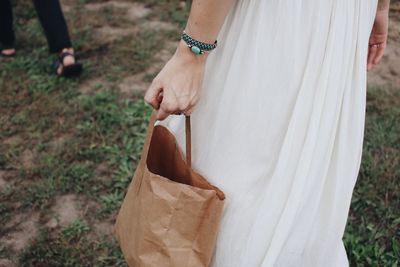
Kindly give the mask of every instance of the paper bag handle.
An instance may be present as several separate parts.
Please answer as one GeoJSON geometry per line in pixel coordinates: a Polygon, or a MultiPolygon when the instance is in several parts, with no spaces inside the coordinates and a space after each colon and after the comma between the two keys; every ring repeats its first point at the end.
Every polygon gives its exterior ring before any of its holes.
{"type": "Polygon", "coordinates": [[[185,134],[186,152],[186,161],[187,165],[191,168],[191,127],[190,116],[186,116],[185,114],[185,134]]]}
{"type": "MultiPolygon", "coordinates": [[[[145,141],[143,147],[140,164],[145,165],[147,160],[148,153],[151,141],[151,139],[155,125],[156,120],[156,112],[157,111],[153,110],[149,120],[149,123],[145,141]]],[[[185,132],[186,154],[186,161],[187,165],[191,168],[191,127],[190,116],[185,116],[185,132]]]]}

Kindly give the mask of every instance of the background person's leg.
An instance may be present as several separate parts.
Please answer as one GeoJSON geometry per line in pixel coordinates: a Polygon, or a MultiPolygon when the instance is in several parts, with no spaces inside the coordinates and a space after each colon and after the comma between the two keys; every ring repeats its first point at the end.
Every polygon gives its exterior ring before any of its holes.
{"type": "Polygon", "coordinates": [[[66,22],[63,15],[59,0],[33,0],[38,16],[44,30],[48,43],[50,52],[59,53],[63,49],[72,47],[70,39],[66,22]]]}
{"type": "Polygon", "coordinates": [[[15,42],[15,35],[13,29],[13,21],[12,8],[11,4],[9,0],[0,0],[0,43],[5,47],[13,47],[15,42]]]}

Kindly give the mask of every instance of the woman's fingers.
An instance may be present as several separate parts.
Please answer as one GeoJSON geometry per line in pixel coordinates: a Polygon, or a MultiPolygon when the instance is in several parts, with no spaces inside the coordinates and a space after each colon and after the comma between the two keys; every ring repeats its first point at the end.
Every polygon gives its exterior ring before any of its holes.
{"type": "Polygon", "coordinates": [[[378,64],[382,58],[383,57],[386,46],[386,43],[382,43],[384,44],[381,44],[378,48],[376,55],[373,62],[374,64],[378,64]]]}
{"type": "Polygon", "coordinates": [[[157,119],[161,120],[165,119],[169,115],[174,114],[178,115],[183,114],[188,115],[192,112],[193,108],[197,101],[198,97],[192,93],[185,89],[180,91],[172,90],[173,86],[165,86],[162,93],[163,95],[162,100],[159,106],[157,113],[157,119]]]}
{"type": "Polygon", "coordinates": [[[187,116],[191,115],[198,101],[199,97],[197,96],[193,96],[188,105],[184,111],[183,113],[187,116]]]}
{"type": "Polygon", "coordinates": [[[386,46],[386,44],[384,41],[383,43],[375,44],[371,44],[369,47],[367,65],[367,70],[371,70],[373,66],[379,63],[382,58],[383,57],[386,46]]]}
{"type": "Polygon", "coordinates": [[[163,97],[158,110],[157,113],[157,119],[162,120],[166,118],[169,115],[180,111],[177,99],[173,91],[168,87],[165,87],[163,91],[163,97]]]}
{"type": "MultiPolygon", "coordinates": [[[[186,105],[184,109],[183,107],[178,104],[178,102],[167,102],[170,100],[163,100],[158,111],[157,112],[157,119],[162,120],[172,114],[178,115],[182,115],[183,114],[188,116],[193,112],[194,106],[195,105],[186,105]]],[[[165,98],[163,99],[168,99],[166,98],[165,98]]]]}
{"type": "Polygon", "coordinates": [[[369,64],[371,56],[371,47],[369,44],[368,48],[367,63],[367,70],[369,70],[369,64]]]}
{"type": "Polygon", "coordinates": [[[377,53],[377,46],[375,45],[370,45],[369,48],[369,52],[367,64],[367,70],[371,70],[374,64],[375,63],[373,63],[377,53]]]}
{"type": "Polygon", "coordinates": [[[170,113],[167,109],[166,111],[162,105],[161,105],[159,109],[157,111],[156,116],[157,120],[163,120],[169,116],[170,114],[170,113]]]}
{"type": "Polygon", "coordinates": [[[160,108],[160,104],[162,100],[162,90],[163,92],[162,86],[157,83],[153,82],[149,88],[148,89],[145,95],[144,100],[149,104],[155,109],[159,109],[160,108]]]}

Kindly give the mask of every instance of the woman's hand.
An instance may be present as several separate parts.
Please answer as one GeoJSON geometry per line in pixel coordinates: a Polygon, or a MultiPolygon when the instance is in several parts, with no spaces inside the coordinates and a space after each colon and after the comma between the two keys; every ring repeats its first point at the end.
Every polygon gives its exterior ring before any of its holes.
{"type": "Polygon", "coordinates": [[[388,33],[389,13],[389,9],[381,9],[383,10],[378,10],[375,19],[372,31],[370,36],[369,43],[369,47],[367,65],[367,71],[371,70],[373,66],[379,63],[384,53],[387,43],[388,33]]]}
{"type": "Polygon", "coordinates": [[[193,54],[184,42],[180,41],[179,45],[174,55],[166,64],[157,76],[155,77],[147,91],[144,98],[146,102],[150,104],[153,108],[157,110],[157,119],[162,120],[171,114],[183,113],[186,115],[190,115],[195,105],[198,101],[203,78],[206,55],[197,55],[193,54]]]}
{"type": "MultiPolygon", "coordinates": [[[[195,105],[198,101],[204,73],[205,61],[208,54],[197,55],[191,52],[184,41],[181,40],[177,49],[174,55],[155,78],[146,93],[145,97],[145,101],[151,105],[157,110],[157,119],[161,120],[165,119],[168,115],[175,113],[183,113],[186,115],[190,115],[195,105]]],[[[237,0],[192,0],[191,8],[187,24],[184,31],[197,40],[207,43],[213,43],[216,39],[222,25],[229,11],[237,0]]]]}

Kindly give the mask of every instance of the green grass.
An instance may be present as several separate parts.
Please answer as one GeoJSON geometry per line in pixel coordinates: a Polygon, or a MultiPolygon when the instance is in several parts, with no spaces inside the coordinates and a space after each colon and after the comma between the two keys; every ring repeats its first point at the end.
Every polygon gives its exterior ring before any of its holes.
{"type": "MultiPolygon", "coordinates": [[[[101,2],[84,0],[76,1],[67,17],[74,42],[85,65],[85,72],[82,77],[70,80],[56,78],[52,73],[51,64],[54,59],[53,55],[48,55],[45,41],[29,0],[21,0],[15,8],[18,43],[18,55],[11,59],[0,59],[0,170],[6,172],[9,184],[0,191],[0,225],[7,225],[18,213],[35,212],[40,213],[39,234],[24,250],[18,253],[0,243],[0,258],[9,258],[18,262],[19,266],[126,266],[121,253],[114,239],[109,235],[100,234],[95,230],[98,223],[113,222],[139,158],[150,109],[143,101],[140,93],[128,96],[119,92],[119,83],[124,77],[145,71],[155,61],[154,56],[166,40],[176,40],[177,31],[141,31],[110,43],[97,42],[93,28],[108,24],[118,27],[133,27],[132,23],[124,19],[112,10],[106,9],[100,14],[87,12],[83,7],[86,3],[101,2]],[[67,225],[48,228],[45,223],[57,198],[66,194],[74,194],[83,199],[84,203],[93,207],[76,220],[67,225]],[[97,81],[88,93],[80,89],[92,80],[97,81]],[[24,156],[31,154],[33,158],[24,156]]],[[[344,238],[351,266],[397,266],[399,257],[400,227],[399,144],[400,128],[399,115],[400,97],[398,89],[369,88],[368,105],[362,166],[353,197],[349,220],[344,238]]],[[[187,8],[180,6],[178,1],[139,0],[153,10],[147,18],[167,21],[181,27],[186,19],[187,8]]],[[[13,227],[0,228],[1,236],[13,231],[13,227]]],[[[145,80],[150,81],[153,74],[145,74],[145,80]]]]}
{"type": "Polygon", "coordinates": [[[344,239],[352,266],[398,266],[400,257],[400,185],[399,181],[400,173],[400,93],[398,89],[369,88],[367,102],[367,113],[365,131],[365,136],[362,165],[360,171],[356,188],[353,195],[350,215],[344,239]]]}
{"type": "Polygon", "coordinates": [[[99,237],[97,241],[90,241],[94,238],[89,236],[91,229],[84,221],[79,220],[75,220],[56,234],[50,232],[46,229],[42,229],[38,238],[25,250],[20,254],[20,266],[52,266],[56,267],[97,266],[101,267],[116,266],[126,266],[121,253],[115,243],[111,243],[103,237],[99,237]]]}
{"type": "MultiPolygon", "coordinates": [[[[149,67],[155,53],[161,48],[162,40],[170,36],[170,32],[141,31],[108,44],[99,44],[93,35],[93,27],[85,24],[85,19],[96,19],[99,14],[89,14],[82,8],[85,2],[78,2],[72,11],[75,19],[71,24],[74,43],[85,64],[85,72],[82,77],[69,80],[55,77],[52,72],[51,65],[55,58],[47,52],[46,43],[29,1],[21,1],[15,9],[18,46],[18,55],[10,59],[0,59],[0,86],[2,93],[0,97],[0,169],[11,175],[12,182],[0,192],[0,223],[4,225],[10,222],[16,213],[40,212],[42,221],[46,218],[57,197],[67,194],[82,196],[88,204],[93,203],[97,209],[90,210],[79,220],[63,228],[48,229],[43,222],[40,227],[40,235],[23,251],[18,254],[8,247],[0,246],[0,258],[6,257],[19,262],[19,266],[126,266],[115,241],[110,235],[98,236],[93,227],[100,222],[110,221],[115,216],[138,159],[150,110],[143,102],[141,94],[134,94],[128,97],[119,93],[118,83],[126,76],[141,72],[149,67]],[[85,82],[99,78],[99,82],[89,94],[81,93],[79,89],[85,82]],[[22,160],[27,151],[35,156],[31,159],[22,160]]],[[[1,236],[13,230],[13,226],[0,229],[1,236]]],[[[123,25],[127,22],[114,20],[113,25],[123,25]]]]}

